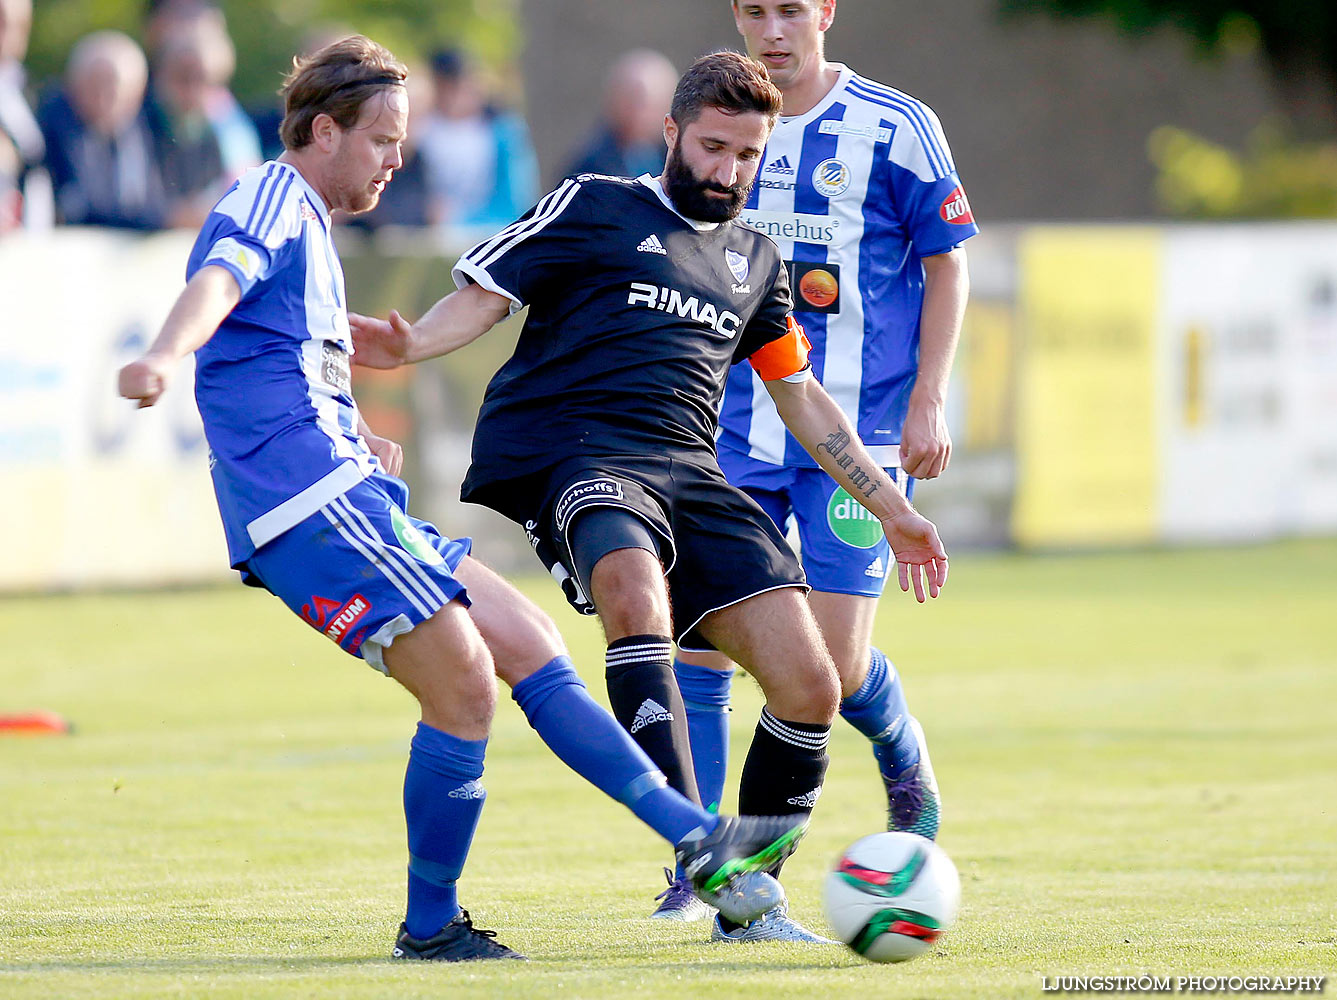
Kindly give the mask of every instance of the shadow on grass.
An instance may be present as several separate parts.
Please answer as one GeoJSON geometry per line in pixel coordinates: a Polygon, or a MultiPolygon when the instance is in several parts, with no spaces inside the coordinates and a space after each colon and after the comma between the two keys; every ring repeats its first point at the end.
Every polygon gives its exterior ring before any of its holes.
{"type": "MultiPolygon", "coordinates": [[[[434,963],[401,962],[382,956],[350,956],[264,957],[234,956],[205,959],[195,957],[102,959],[90,960],[68,959],[44,961],[0,963],[0,975],[55,973],[111,973],[218,974],[231,975],[318,972],[325,969],[392,966],[398,969],[427,968],[434,963]]],[[[754,961],[708,961],[698,955],[682,962],[664,956],[657,961],[618,962],[605,959],[594,966],[589,955],[550,957],[531,954],[527,963],[467,963],[471,970],[493,968],[514,973],[569,973],[576,968],[595,974],[612,972],[625,973],[638,971],[660,975],[670,968],[681,974],[698,973],[711,976],[734,973],[748,975],[763,971],[791,971],[822,970],[867,964],[838,953],[822,958],[812,955],[784,955],[782,948],[749,951],[754,961]]]]}
{"type": "Polygon", "coordinates": [[[212,958],[188,957],[170,958],[80,959],[75,958],[43,961],[0,963],[0,974],[56,972],[154,972],[175,973],[307,971],[328,968],[389,963],[383,956],[324,956],[286,957],[232,956],[212,958]]]}

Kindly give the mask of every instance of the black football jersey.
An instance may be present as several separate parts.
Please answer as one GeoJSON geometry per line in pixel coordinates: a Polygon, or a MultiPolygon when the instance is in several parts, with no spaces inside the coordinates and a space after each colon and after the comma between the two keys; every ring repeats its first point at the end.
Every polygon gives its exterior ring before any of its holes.
{"type": "Polygon", "coordinates": [[[650,178],[634,180],[586,174],[565,181],[520,220],[468,251],[455,266],[457,283],[475,282],[530,309],[514,353],[489,383],[479,416],[462,497],[514,515],[506,496],[522,481],[575,454],[679,454],[713,462],[719,403],[729,368],[787,332],[786,319],[792,308],[787,273],[776,245],[767,237],[734,221],[702,228],[671,209],[650,178]]]}

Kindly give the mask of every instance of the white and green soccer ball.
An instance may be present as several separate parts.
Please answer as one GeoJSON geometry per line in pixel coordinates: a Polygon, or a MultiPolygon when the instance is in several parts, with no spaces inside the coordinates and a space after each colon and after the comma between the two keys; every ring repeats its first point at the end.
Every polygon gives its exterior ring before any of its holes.
{"type": "Polygon", "coordinates": [[[826,879],[823,892],[826,918],[838,937],[859,955],[881,963],[905,961],[924,953],[954,922],[960,902],[960,877],[951,859],[935,843],[919,835],[903,832],[883,832],[861,838],[844,851],[826,879]]]}

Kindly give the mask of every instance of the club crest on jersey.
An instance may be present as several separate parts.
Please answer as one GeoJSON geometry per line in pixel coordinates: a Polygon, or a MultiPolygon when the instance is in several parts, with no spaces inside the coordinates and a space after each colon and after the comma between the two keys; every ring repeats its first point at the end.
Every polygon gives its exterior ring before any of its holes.
{"type": "Polygon", "coordinates": [[[711,303],[703,303],[695,296],[686,297],[677,289],[641,282],[631,282],[627,305],[640,305],[663,312],[669,313],[698,322],[729,338],[736,336],[740,332],[742,320],[740,316],[729,310],[721,310],[711,303]]]}
{"type": "Polygon", "coordinates": [[[812,184],[817,193],[829,199],[843,194],[851,185],[852,173],[849,167],[840,159],[830,158],[818,164],[812,175],[812,184]]]}
{"type": "Polygon", "coordinates": [[[940,217],[945,221],[951,224],[961,225],[974,224],[974,219],[966,195],[962,187],[958,186],[947,196],[940,208],[940,217]]]}
{"type": "Polygon", "coordinates": [[[750,292],[750,286],[745,284],[750,268],[748,259],[743,255],[727,248],[724,250],[726,262],[736,281],[731,290],[736,294],[745,294],[750,292]]]}

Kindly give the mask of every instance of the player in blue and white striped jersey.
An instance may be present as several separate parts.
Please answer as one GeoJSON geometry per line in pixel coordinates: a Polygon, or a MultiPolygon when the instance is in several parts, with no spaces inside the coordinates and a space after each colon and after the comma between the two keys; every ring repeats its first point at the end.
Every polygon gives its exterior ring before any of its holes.
{"type": "MultiPolygon", "coordinates": [[[[978,231],[936,114],[920,101],[825,59],[824,34],[834,20],[837,0],[733,0],[733,13],[750,55],[764,64],[784,98],[783,115],[771,135],[756,186],[740,220],[774,238],[790,268],[796,315],[813,346],[812,365],[820,382],[859,426],[850,429],[909,496],[915,479],[935,478],[947,467],[951,448],[944,413],[947,384],[968,289],[963,242],[978,231]]],[[[721,468],[782,526],[791,518],[797,527],[812,606],[842,678],[842,715],[872,740],[889,801],[888,827],[936,836],[939,809],[936,785],[918,724],[909,714],[896,670],[870,642],[876,607],[891,560],[879,525],[830,480],[783,426],[762,384],[738,367],[731,374],[722,408],[718,450],[721,468]]],[[[675,665],[687,709],[702,802],[718,801],[727,751],[728,661],[717,655],[683,651],[675,665]]],[[[807,934],[786,918],[758,922],[752,929],[722,929],[736,939],[807,934]]]]}
{"type": "Polygon", "coordinates": [[[386,49],[355,35],[298,62],[284,87],[283,156],[244,176],[213,208],[190,255],[187,283],[150,350],[120,372],[120,393],[144,406],[154,405],[181,356],[196,351],[196,390],[232,564],[248,583],[266,588],[315,629],[403,684],[419,701],[423,718],[412,740],[403,795],[409,848],[407,912],[392,953],[394,958],[451,961],[521,957],[475,927],[457,900],[457,885],[486,796],[480,780],[495,697],[494,673],[505,680],[533,727],[558,756],[670,842],[703,891],[724,884],[711,898],[754,914],[771,905],[779,889],[768,875],[748,874],[788,852],[802,830],[802,817],[719,818],[668,787],[666,777],[583,686],[550,619],[512,587],[469,556],[470,539],[445,539],[433,525],[407,515],[408,489],[397,477],[399,449],[370,435],[352,398],[349,362],[352,346],[341,267],[331,239],[331,211],[369,211],[399,165],[408,112],[404,68],[386,49]]]}

